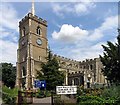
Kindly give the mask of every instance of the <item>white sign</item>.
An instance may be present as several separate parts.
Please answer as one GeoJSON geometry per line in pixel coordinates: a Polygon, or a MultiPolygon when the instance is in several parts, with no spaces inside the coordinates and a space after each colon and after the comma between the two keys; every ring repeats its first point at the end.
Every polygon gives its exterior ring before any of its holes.
{"type": "Polygon", "coordinates": [[[56,94],[77,94],[77,86],[56,86],[56,94]]]}

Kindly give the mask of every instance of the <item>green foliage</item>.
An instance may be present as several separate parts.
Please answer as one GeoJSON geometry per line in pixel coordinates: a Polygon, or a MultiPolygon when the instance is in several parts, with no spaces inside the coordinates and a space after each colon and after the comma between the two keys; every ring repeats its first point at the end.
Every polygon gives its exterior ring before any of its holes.
{"type": "Polygon", "coordinates": [[[107,44],[107,46],[103,45],[102,46],[104,50],[103,54],[103,58],[101,55],[100,57],[101,61],[103,64],[104,68],[102,69],[102,73],[103,72],[106,77],[107,75],[107,79],[111,81],[110,82],[114,83],[118,83],[116,84],[120,83],[120,37],[118,37],[117,40],[118,42],[114,44],[113,43],[108,41],[107,44]]]}
{"type": "Polygon", "coordinates": [[[2,99],[5,104],[12,104],[12,105],[16,103],[16,98],[18,94],[18,89],[17,88],[11,89],[7,88],[9,87],[3,86],[2,89],[2,99]]]}
{"type": "Polygon", "coordinates": [[[41,98],[45,97],[45,92],[43,91],[38,90],[37,94],[36,92],[36,96],[37,98],[41,98]]]}
{"type": "Polygon", "coordinates": [[[46,97],[50,97],[51,95],[51,91],[46,90],[45,93],[46,97]]]}
{"type": "Polygon", "coordinates": [[[114,99],[105,99],[101,97],[95,96],[79,96],[77,101],[79,102],[79,105],[83,105],[81,104],[86,105],[107,105],[105,104],[112,105],[117,105],[117,104],[114,99]]]}
{"type": "Polygon", "coordinates": [[[78,88],[78,92],[79,91],[77,94],[77,102],[81,105],[107,105],[105,104],[112,105],[119,105],[120,101],[120,86],[112,86],[114,87],[99,89],[85,89],[81,87],[78,88]]]}
{"type": "Polygon", "coordinates": [[[5,93],[2,94],[2,99],[5,104],[12,104],[12,105],[16,103],[16,97],[10,95],[5,93]]]}
{"type": "Polygon", "coordinates": [[[91,96],[89,95],[96,96],[100,96],[103,90],[101,87],[101,89],[99,88],[100,89],[95,88],[97,89],[88,88],[84,89],[84,88],[80,86],[79,88],[78,86],[77,92],[77,96],[91,96]]]}
{"type": "Polygon", "coordinates": [[[2,86],[2,92],[9,94],[13,96],[17,96],[18,94],[18,88],[9,89],[7,86],[2,86]]]}
{"type": "Polygon", "coordinates": [[[117,103],[119,102],[120,104],[120,85],[118,86],[113,86],[110,88],[104,89],[101,95],[104,99],[110,99],[115,100],[116,104],[117,103]]]}
{"type": "Polygon", "coordinates": [[[55,90],[56,86],[61,85],[63,84],[64,80],[64,76],[63,72],[59,71],[59,67],[60,68],[58,63],[56,59],[52,57],[51,53],[49,53],[48,58],[48,59],[47,63],[42,63],[41,67],[42,65],[42,67],[41,71],[37,71],[37,79],[42,80],[46,80],[47,90],[55,90]]]}
{"type": "Polygon", "coordinates": [[[51,95],[51,91],[45,90],[38,90],[38,91],[35,95],[34,93],[34,97],[40,98],[45,97],[50,97],[51,95]]]}
{"type": "Polygon", "coordinates": [[[2,72],[2,80],[5,86],[6,85],[8,87],[14,88],[15,84],[16,76],[16,67],[15,67],[10,63],[1,63],[0,66],[1,64],[0,72],[2,72]]]}
{"type": "Polygon", "coordinates": [[[103,103],[105,101],[101,98],[96,96],[79,96],[77,101],[80,103],[103,103]]]}

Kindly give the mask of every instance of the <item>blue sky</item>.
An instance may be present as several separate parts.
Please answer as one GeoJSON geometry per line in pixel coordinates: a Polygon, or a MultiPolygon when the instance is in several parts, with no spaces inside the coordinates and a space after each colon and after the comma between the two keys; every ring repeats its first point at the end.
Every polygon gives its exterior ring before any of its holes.
{"type": "MultiPolygon", "coordinates": [[[[106,44],[106,41],[110,41],[115,42],[116,40],[118,24],[118,3],[116,2],[35,2],[35,13],[38,17],[42,17],[43,19],[47,20],[48,24],[47,36],[48,36],[49,45],[53,53],[66,57],[77,60],[81,60],[94,58],[99,57],[99,53],[101,56],[103,51],[101,44],[106,44]]],[[[0,4],[0,25],[1,23],[0,32],[1,33],[0,40],[0,46],[1,44],[0,50],[2,55],[0,59],[0,62],[10,62],[14,64],[16,63],[17,59],[17,51],[19,35],[18,23],[30,10],[31,12],[31,2],[5,2],[0,4]]]]}

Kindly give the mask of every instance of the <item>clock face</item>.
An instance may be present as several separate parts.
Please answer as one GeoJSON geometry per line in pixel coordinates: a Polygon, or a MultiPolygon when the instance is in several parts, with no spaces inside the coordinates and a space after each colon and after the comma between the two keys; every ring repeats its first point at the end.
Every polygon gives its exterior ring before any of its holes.
{"type": "Polygon", "coordinates": [[[36,42],[37,42],[38,45],[41,45],[42,43],[41,39],[39,37],[36,42]]]}

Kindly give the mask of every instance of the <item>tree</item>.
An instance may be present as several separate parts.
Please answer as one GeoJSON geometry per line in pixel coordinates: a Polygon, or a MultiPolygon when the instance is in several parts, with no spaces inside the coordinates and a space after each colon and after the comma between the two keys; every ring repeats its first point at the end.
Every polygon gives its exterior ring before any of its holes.
{"type": "Polygon", "coordinates": [[[1,63],[0,66],[1,64],[0,72],[2,72],[2,81],[4,84],[5,85],[8,87],[14,88],[13,87],[15,86],[16,74],[16,67],[12,65],[14,64],[8,63],[1,63]]]}
{"type": "Polygon", "coordinates": [[[112,83],[120,83],[120,37],[117,37],[117,43],[113,44],[113,43],[109,41],[107,42],[107,46],[103,45],[102,46],[104,50],[103,54],[103,58],[102,56],[100,56],[101,62],[102,62],[104,67],[103,67],[102,71],[105,76],[107,76],[107,79],[112,83]]]}
{"type": "Polygon", "coordinates": [[[55,90],[56,86],[61,85],[64,83],[64,76],[63,72],[59,71],[59,67],[60,68],[57,60],[53,57],[52,56],[51,52],[49,50],[49,53],[47,59],[48,59],[47,63],[42,63],[41,68],[42,68],[41,71],[37,71],[37,79],[42,80],[46,80],[46,84],[47,86],[46,85],[47,90],[55,90]]]}

